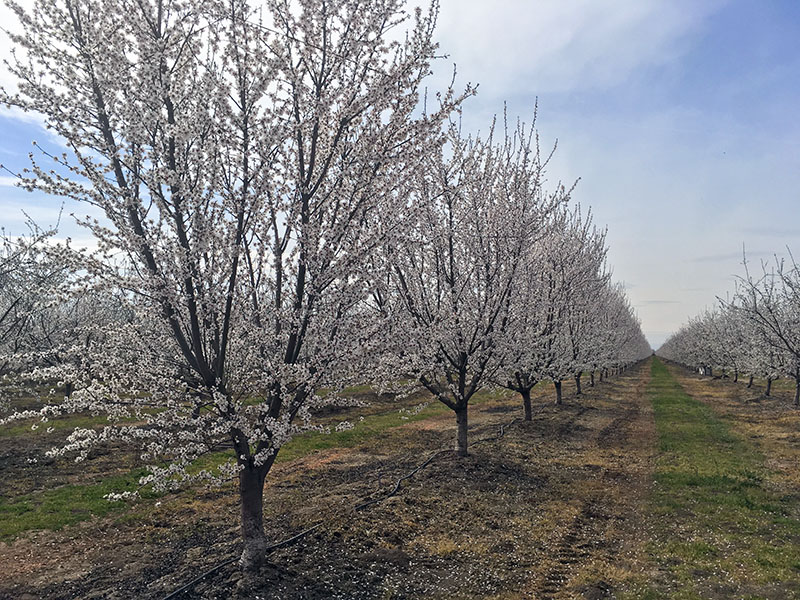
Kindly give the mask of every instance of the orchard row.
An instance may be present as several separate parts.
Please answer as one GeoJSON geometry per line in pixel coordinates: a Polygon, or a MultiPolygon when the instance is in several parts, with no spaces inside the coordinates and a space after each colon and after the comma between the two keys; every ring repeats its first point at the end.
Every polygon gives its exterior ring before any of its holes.
{"type": "Polygon", "coordinates": [[[795,381],[794,406],[800,406],[800,269],[793,260],[787,261],[776,258],[774,262],[761,264],[760,274],[753,275],[747,267],[744,276],[738,278],[735,292],[730,300],[721,301],[718,309],[696,317],[671,336],[658,351],[658,355],[697,369],[704,374],[711,375],[714,369],[719,369],[722,375],[730,373],[735,381],[744,376],[750,377],[748,385],[752,385],[754,378],[766,379],[766,395],[770,395],[772,382],[781,376],[795,381]]]}
{"type": "Polygon", "coordinates": [[[24,32],[13,37],[18,59],[10,65],[20,90],[0,96],[5,105],[38,114],[64,143],[63,153],[36,146],[30,170],[19,174],[21,185],[91,206],[96,216],[79,220],[96,242],[91,250],[49,240],[8,240],[2,277],[3,369],[23,381],[58,382],[69,390],[63,401],[8,417],[5,421],[78,412],[107,414],[111,422],[102,429],[78,429],[51,455],[86,457],[95,446],[117,440],[137,445],[152,465],[142,484],[166,488],[197,480],[239,480],[244,548],[241,564],[249,572],[264,562],[263,484],[283,443],[313,427],[315,410],[341,400],[337,392],[358,382],[397,392],[421,386],[456,413],[458,454],[467,454],[469,400],[482,388],[504,386],[519,392],[530,419],[530,389],[541,380],[553,381],[559,400],[561,380],[615,370],[651,352],[622,289],[609,281],[604,233],[570,200],[571,189],[545,180],[550,153],[541,153],[534,125],[493,123],[482,136],[462,136],[457,115],[474,89],[428,94],[424,85],[438,50],[433,38],[436,8],[407,17],[399,0],[208,1],[36,0],[34,9],[15,8],[24,32]],[[217,469],[192,469],[200,456],[228,448],[231,460],[217,469]]]}

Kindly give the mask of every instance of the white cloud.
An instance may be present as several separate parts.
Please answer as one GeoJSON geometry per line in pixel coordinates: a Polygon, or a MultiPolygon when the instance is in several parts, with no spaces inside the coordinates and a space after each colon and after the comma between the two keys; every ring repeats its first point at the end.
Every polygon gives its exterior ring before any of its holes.
{"type": "Polygon", "coordinates": [[[454,0],[442,0],[438,34],[442,49],[460,66],[460,77],[479,82],[489,96],[504,96],[512,89],[517,93],[565,92],[608,87],[623,81],[637,68],[669,62],[682,52],[682,44],[724,1],[716,0],[701,3],[690,0],[548,0],[533,3],[527,0],[504,0],[469,2],[454,0]]]}

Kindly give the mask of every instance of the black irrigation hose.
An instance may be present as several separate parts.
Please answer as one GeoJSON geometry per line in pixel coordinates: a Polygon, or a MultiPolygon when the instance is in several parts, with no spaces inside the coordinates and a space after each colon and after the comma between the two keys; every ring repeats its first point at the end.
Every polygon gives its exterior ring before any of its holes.
{"type": "Polygon", "coordinates": [[[184,592],[188,591],[196,584],[206,577],[216,572],[226,566],[236,561],[236,558],[231,558],[215,566],[194,579],[180,588],[174,591],[164,598],[163,600],[171,600],[180,596],[184,592]]]}
{"type": "Polygon", "coordinates": [[[427,460],[399,479],[396,482],[394,487],[386,496],[369,500],[355,506],[353,510],[357,511],[361,510],[371,505],[382,502],[395,495],[400,490],[401,484],[404,480],[408,479],[432,462],[436,457],[444,453],[452,452],[449,450],[440,450],[431,455],[427,460]]]}
{"type": "MultiPolygon", "coordinates": [[[[452,452],[452,450],[438,450],[422,463],[398,479],[393,489],[385,496],[369,500],[354,506],[355,511],[362,510],[367,507],[387,500],[399,492],[402,482],[410,478],[431,463],[434,459],[442,454],[452,452]]],[[[189,590],[202,580],[220,570],[224,567],[236,561],[236,557],[221,562],[178,589],[166,596],[162,600],[173,600],[189,590]]],[[[290,545],[321,526],[322,521],[288,538],[266,548],[265,555],[277,549],[290,545]]],[[[501,424],[498,435],[481,439],[473,443],[472,447],[486,442],[500,440],[505,434],[505,430],[519,419],[515,418],[507,424],[501,424]]]]}
{"type": "MultiPolygon", "coordinates": [[[[174,591],[162,600],[171,600],[177,597],[182,593],[189,590],[197,583],[226,566],[236,561],[236,557],[226,560],[203,573],[177,590],[174,591]]],[[[272,551],[291,544],[321,526],[322,522],[317,524],[291,537],[270,546],[265,549],[265,555],[272,551]]]]}

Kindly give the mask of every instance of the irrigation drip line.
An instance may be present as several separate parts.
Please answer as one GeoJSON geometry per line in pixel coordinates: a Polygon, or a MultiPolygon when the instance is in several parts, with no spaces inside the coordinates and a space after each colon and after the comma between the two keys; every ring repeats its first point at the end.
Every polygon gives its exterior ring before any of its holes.
{"type": "MultiPolygon", "coordinates": [[[[398,479],[393,488],[387,495],[362,502],[353,507],[353,511],[359,511],[375,504],[381,503],[396,495],[401,488],[402,482],[412,477],[431,463],[434,459],[443,454],[453,452],[451,449],[443,449],[435,452],[422,463],[398,479]]],[[[237,560],[236,556],[226,560],[214,566],[180,588],[167,595],[163,600],[173,600],[182,594],[189,591],[199,582],[237,560]]],[[[321,526],[324,522],[320,522],[286,539],[276,543],[266,548],[265,554],[294,543],[321,526]]],[[[473,447],[480,444],[501,439],[505,435],[506,429],[516,422],[519,418],[514,418],[509,423],[500,425],[498,435],[480,439],[472,443],[473,447]]]]}
{"type": "MultiPolygon", "coordinates": [[[[226,566],[236,561],[236,557],[225,560],[200,575],[177,590],[174,591],[162,600],[171,600],[177,597],[184,592],[188,592],[195,584],[226,566]]],[[[270,546],[265,549],[265,555],[284,546],[288,546],[322,525],[321,522],[291,537],[270,546]]]]}
{"type": "Polygon", "coordinates": [[[396,494],[400,489],[401,485],[404,480],[408,479],[432,462],[436,457],[444,453],[452,452],[452,450],[440,450],[431,455],[426,461],[422,463],[411,471],[397,480],[394,487],[386,496],[369,500],[355,506],[353,510],[357,511],[361,510],[371,505],[385,501],[396,494]]]}

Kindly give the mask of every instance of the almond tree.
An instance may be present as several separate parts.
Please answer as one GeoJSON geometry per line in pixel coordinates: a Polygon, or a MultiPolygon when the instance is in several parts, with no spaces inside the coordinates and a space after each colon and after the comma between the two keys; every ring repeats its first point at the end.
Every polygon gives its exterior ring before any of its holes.
{"type": "Polygon", "coordinates": [[[41,319],[52,290],[65,280],[65,271],[62,264],[52,261],[42,249],[42,243],[53,235],[53,230],[45,231],[29,222],[29,234],[21,236],[12,236],[0,230],[0,377],[19,370],[24,361],[20,354],[33,349],[30,338],[36,320],[41,319]]]}
{"type": "MultiPolygon", "coordinates": [[[[136,318],[109,331],[104,345],[90,344],[82,351],[94,374],[76,381],[74,394],[64,404],[41,411],[42,419],[58,411],[104,410],[113,419],[131,417],[143,425],[109,426],[100,431],[76,430],[56,455],[71,451],[84,458],[93,446],[115,438],[138,443],[154,463],[141,483],[163,488],[198,479],[217,481],[238,477],[243,541],[242,568],[252,572],[264,562],[263,484],[281,446],[304,426],[312,408],[325,400],[315,392],[322,386],[335,390],[358,377],[359,353],[374,352],[380,323],[364,321],[363,301],[381,275],[365,269],[366,261],[403,228],[413,174],[425,157],[439,150],[443,122],[461,100],[448,89],[432,112],[420,112],[420,90],[437,48],[432,39],[436,10],[406,18],[400,0],[202,0],[35,0],[30,7],[8,0],[24,31],[11,37],[18,53],[11,67],[20,91],[2,95],[3,103],[40,114],[68,148],[63,154],[41,150],[24,185],[101,207],[106,221],[82,220],[101,247],[94,255],[62,249],[61,258],[87,275],[75,285],[121,290],[136,318]],[[203,453],[228,448],[233,459],[213,472],[186,469],[203,453]]],[[[55,367],[38,375],[57,379],[63,370],[55,367]]]]}
{"type": "MultiPolygon", "coordinates": [[[[520,394],[523,400],[524,420],[532,420],[531,390],[542,379],[558,358],[558,337],[563,324],[567,304],[564,300],[565,289],[557,269],[553,268],[561,253],[568,213],[565,203],[551,214],[543,227],[543,235],[530,241],[526,251],[528,257],[521,267],[510,306],[509,326],[501,341],[503,345],[502,362],[495,377],[496,384],[520,394]]],[[[561,202],[567,203],[568,193],[562,188],[555,193],[562,196],[561,202]]]]}
{"type": "Polygon", "coordinates": [[[736,319],[737,325],[741,330],[741,336],[742,340],[740,350],[743,371],[749,375],[747,387],[751,389],[755,376],[766,380],[765,396],[770,396],[772,383],[779,376],[781,359],[780,355],[769,341],[769,337],[766,331],[739,311],[734,308],[730,312],[731,316],[736,319]]]}
{"type": "Polygon", "coordinates": [[[659,355],[699,370],[702,374],[711,375],[715,367],[721,369],[723,376],[728,369],[734,370],[734,382],[740,373],[750,373],[748,387],[752,386],[754,376],[765,377],[767,382],[766,395],[770,396],[772,383],[780,374],[795,379],[795,405],[800,404],[800,322],[797,317],[800,306],[800,270],[795,262],[777,260],[773,266],[763,264],[759,278],[752,275],[745,260],[745,275],[738,279],[736,292],[731,300],[720,300],[721,308],[717,311],[709,311],[691,320],[668,339],[658,351],[659,355]]]}
{"type": "Polygon", "coordinates": [[[747,269],[744,277],[740,278],[734,306],[762,332],[763,338],[774,351],[783,373],[795,380],[794,406],[800,406],[800,269],[793,259],[788,262],[776,259],[775,269],[769,270],[766,265],[762,266],[762,275],[758,278],[753,277],[747,269]]]}
{"type": "Polygon", "coordinates": [[[532,420],[531,390],[538,382],[549,377],[553,379],[559,404],[562,378],[573,373],[579,386],[581,369],[603,367],[640,360],[650,354],[650,349],[621,287],[609,285],[603,266],[606,251],[603,234],[592,227],[590,218],[581,217],[580,212],[563,207],[552,215],[542,238],[531,245],[511,305],[510,325],[504,339],[503,363],[496,376],[496,384],[521,394],[525,420],[532,420]]]}
{"type": "Polygon", "coordinates": [[[556,404],[562,404],[562,381],[571,375],[576,377],[576,383],[580,381],[580,372],[585,368],[587,347],[587,331],[590,326],[592,311],[608,281],[608,277],[604,270],[606,251],[604,232],[597,231],[591,221],[591,216],[583,217],[579,210],[565,212],[560,225],[548,248],[545,271],[549,286],[553,288],[552,298],[554,315],[554,328],[547,343],[547,355],[541,370],[541,377],[552,380],[556,394],[556,404]]]}
{"type": "Polygon", "coordinates": [[[595,386],[595,371],[632,364],[649,356],[652,351],[641,330],[641,325],[630,304],[622,286],[618,284],[607,286],[600,299],[596,313],[588,332],[589,340],[586,346],[592,349],[587,353],[590,372],[590,386],[595,386]]]}
{"type": "Polygon", "coordinates": [[[530,243],[542,234],[550,213],[565,200],[565,194],[545,195],[542,190],[542,175],[545,163],[539,155],[534,131],[521,125],[496,142],[493,127],[486,138],[463,138],[451,127],[449,147],[431,160],[427,171],[418,180],[416,193],[423,208],[410,228],[411,239],[392,252],[393,284],[400,305],[396,316],[399,344],[396,353],[397,372],[409,375],[422,384],[434,397],[455,412],[457,425],[456,451],[461,457],[468,454],[468,404],[476,392],[491,383],[502,361],[503,339],[509,328],[510,305],[515,287],[519,284],[530,243]]]}
{"type": "Polygon", "coordinates": [[[711,311],[706,312],[689,320],[680,330],[668,338],[659,350],[658,354],[669,360],[683,364],[697,370],[704,375],[712,375],[714,366],[719,366],[715,345],[710,341],[713,333],[710,329],[709,321],[712,317],[711,311]]]}

